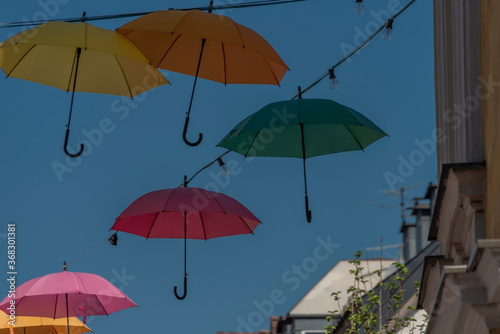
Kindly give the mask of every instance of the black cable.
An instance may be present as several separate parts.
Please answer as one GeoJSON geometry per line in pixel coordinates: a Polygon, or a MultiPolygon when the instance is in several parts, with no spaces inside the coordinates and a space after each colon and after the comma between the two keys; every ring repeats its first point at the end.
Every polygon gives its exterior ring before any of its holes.
{"type": "MultiPolygon", "coordinates": [[[[379,29],[366,39],[350,52],[323,74],[315,81],[303,90],[302,91],[302,95],[314,87],[326,77],[329,76],[329,70],[333,70],[355,54],[369,42],[377,35],[386,27],[388,23],[387,22],[379,27],[379,29]]],[[[396,14],[392,17],[392,21],[393,20],[400,15],[410,7],[416,0],[412,0],[396,14]]],[[[299,96],[297,93],[291,100],[298,98],[299,96]]]]}
{"type": "Polygon", "coordinates": [[[184,186],[184,184],[189,184],[198,174],[204,170],[209,167],[220,159],[227,154],[231,152],[231,150],[228,150],[214,160],[203,167],[194,174],[189,180],[185,181],[186,183],[181,184],[178,188],[184,186]]]}
{"type": "MultiPolygon", "coordinates": [[[[303,94],[314,87],[328,75],[330,70],[333,70],[352,56],[364,46],[386,27],[387,23],[385,23],[374,33],[333,66],[324,74],[305,89],[300,92],[303,94]]],[[[228,8],[243,8],[247,7],[271,5],[303,1],[309,1],[307,0],[266,0],[262,1],[249,2],[238,5],[214,6],[213,10],[228,8]]],[[[136,13],[93,17],[88,17],[85,21],[110,19],[145,15],[152,12],[144,12],[140,13],[136,13]]],[[[216,162],[232,150],[228,150],[208,164],[203,167],[194,174],[191,178],[181,185],[179,187],[186,185],[190,182],[201,172],[216,162]]],[[[81,258],[89,253],[110,238],[108,237],[70,263],[68,266],[79,260],[81,258]]],[[[395,19],[411,6],[416,0],[411,0],[407,5],[391,18],[395,19]]],[[[0,28],[13,27],[18,23],[15,22],[13,23],[0,23],[0,28]]],[[[206,10],[210,8],[208,7],[202,7],[183,9],[184,10],[191,10],[195,9],[206,10]]],[[[81,22],[81,16],[77,19],[72,19],[60,20],[67,22],[74,22],[71,20],[81,22]]],[[[34,25],[29,22],[22,22],[24,23],[16,26],[34,25]]],[[[39,22],[38,24],[45,22],[46,21],[30,21],[33,22],[39,22]]],[[[291,99],[295,99],[300,96],[298,94],[291,99]]]]}
{"type": "MultiPolygon", "coordinates": [[[[237,4],[233,4],[214,6],[211,8],[215,10],[234,9],[275,5],[297,2],[310,1],[308,0],[265,0],[261,1],[256,1],[237,4]]],[[[143,16],[154,12],[156,11],[148,11],[146,12],[140,12],[110,15],[92,16],[87,18],[86,21],[92,21],[116,19],[143,16]]],[[[10,22],[6,23],[0,23],[0,28],[9,28],[40,25],[47,22],[50,20],[38,20],[36,21],[10,22]]],[[[76,18],[54,19],[49,21],[76,22],[81,22],[81,17],[76,18]]],[[[196,7],[177,9],[180,10],[209,10],[210,6],[206,6],[202,7],[196,7]]]]}

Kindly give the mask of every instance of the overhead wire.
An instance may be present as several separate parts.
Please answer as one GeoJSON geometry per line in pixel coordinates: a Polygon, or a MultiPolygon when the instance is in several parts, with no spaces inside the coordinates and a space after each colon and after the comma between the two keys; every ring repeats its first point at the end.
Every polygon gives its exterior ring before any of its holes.
{"type": "Polygon", "coordinates": [[[107,237],[107,238],[103,240],[96,245],[91,248],[81,255],[68,264],[67,263],[67,267],[71,266],[74,263],[91,252],[103,243],[108,240],[109,240],[109,237],[107,237]]]}
{"type": "MultiPolygon", "coordinates": [[[[326,77],[330,74],[329,70],[333,70],[340,65],[346,61],[355,54],[368,43],[384,29],[387,25],[387,23],[384,23],[370,36],[363,41],[350,52],[329,69],[327,71],[311,84],[301,91],[302,95],[314,87],[326,77]]],[[[219,159],[230,152],[232,152],[228,150],[211,162],[203,167],[194,174],[188,181],[188,183],[192,181],[198,174],[213,164],[219,159]]],[[[417,0],[412,0],[391,18],[393,19],[396,18],[409,8],[417,0]]],[[[297,98],[300,95],[298,94],[292,98],[292,100],[297,98]]]]}
{"type": "MultiPolygon", "coordinates": [[[[301,91],[301,95],[313,88],[326,77],[330,74],[330,70],[333,70],[346,61],[355,54],[376,36],[387,26],[387,23],[383,23],[372,35],[368,37],[358,45],[334,65],[328,69],[326,73],[322,74],[318,79],[301,91]]],[[[307,0],[266,0],[260,1],[249,2],[238,5],[231,5],[225,8],[242,8],[256,6],[262,6],[276,4],[288,3],[302,1],[309,1],[307,0]]],[[[227,150],[212,161],[201,168],[190,178],[184,183],[184,182],[180,185],[178,187],[189,184],[194,178],[204,170],[208,168],[224,156],[231,152],[231,150],[227,150]]],[[[71,262],[68,266],[77,261],[92,251],[110,238],[108,237],[71,262]]],[[[411,0],[408,4],[392,17],[392,20],[396,18],[408,9],[417,0],[411,0]]],[[[127,17],[123,15],[129,15],[128,17],[138,14],[138,16],[147,14],[151,12],[146,12],[144,13],[122,14],[122,17],[127,17]]],[[[190,9],[208,9],[208,7],[198,7],[190,9]]],[[[223,6],[214,6],[213,9],[222,9],[223,6]]],[[[92,18],[90,16],[88,20],[96,20],[100,19],[96,17],[92,18]]],[[[295,99],[300,96],[298,94],[291,99],[295,99]]],[[[101,19],[109,19],[110,17],[106,18],[100,18],[101,19]]],[[[116,14],[114,18],[118,18],[116,14]]],[[[77,21],[81,21],[80,17],[77,21]]],[[[1,23],[0,24],[0,28],[2,28],[1,23]]],[[[184,10],[190,10],[189,8],[184,10]]]]}
{"type": "MultiPolygon", "coordinates": [[[[297,2],[310,1],[308,0],[264,0],[260,1],[245,2],[238,4],[216,5],[212,6],[212,10],[241,9],[239,8],[259,7],[264,6],[285,4],[297,2]]],[[[82,22],[81,16],[76,18],[70,18],[47,20],[24,21],[18,22],[14,22],[0,23],[0,28],[9,28],[39,25],[50,21],[73,22],[82,22]]],[[[141,12],[95,16],[89,16],[85,18],[85,21],[95,21],[117,19],[135,17],[146,15],[156,11],[144,11],[146,12],[141,12]]],[[[208,6],[199,7],[183,8],[177,10],[187,11],[190,10],[207,10],[211,8],[208,6]]]]}
{"type": "MultiPolygon", "coordinates": [[[[200,173],[212,165],[220,159],[227,154],[231,152],[231,150],[227,150],[222,154],[212,161],[197,171],[192,177],[187,180],[185,184],[187,185],[188,184],[200,173]]],[[[182,184],[178,186],[178,188],[184,186],[184,183],[182,183],[182,184]]]]}
{"type": "MultiPolygon", "coordinates": [[[[330,74],[330,71],[333,71],[337,67],[349,59],[381,32],[388,24],[388,21],[379,27],[373,34],[368,37],[358,45],[345,56],[334,65],[331,67],[316,80],[308,86],[301,91],[302,95],[314,87],[330,74]]],[[[417,0],[412,0],[404,7],[392,17],[393,21],[396,18],[409,8],[417,0]]],[[[296,94],[291,100],[298,98],[300,94],[296,94]]]]}

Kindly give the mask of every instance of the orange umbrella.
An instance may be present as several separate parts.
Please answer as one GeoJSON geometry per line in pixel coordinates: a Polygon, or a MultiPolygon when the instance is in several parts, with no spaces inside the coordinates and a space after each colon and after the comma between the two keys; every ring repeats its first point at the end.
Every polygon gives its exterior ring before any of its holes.
{"type": "MultiPolygon", "coordinates": [[[[4,312],[0,311],[0,334],[67,334],[67,318],[61,318],[55,319],[51,318],[27,316],[15,316],[15,325],[11,325],[12,320],[4,312]]],[[[92,331],[76,317],[69,317],[70,334],[78,334],[90,332],[92,331]]]]}
{"type": "MultiPolygon", "coordinates": [[[[200,132],[198,141],[192,143],[187,140],[186,135],[195,88],[198,77],[226,84],[265,84],[278,85],[288,68],[278,54],[265,39],[251,29],[235,22],[230,18],[222,15],[212,14],[210,9],[208,13],[197,10],[186,11],[176,10],[159,11],[145,15],[120,27],[116,30],[131,40],[153,64],[162,69],[195,76],[193,88],[184,128],[183,137],[187,145],[196,146],[203,140],[200,132]]],[[[210,7],[214,4],[211,0],[210,7]]]]}

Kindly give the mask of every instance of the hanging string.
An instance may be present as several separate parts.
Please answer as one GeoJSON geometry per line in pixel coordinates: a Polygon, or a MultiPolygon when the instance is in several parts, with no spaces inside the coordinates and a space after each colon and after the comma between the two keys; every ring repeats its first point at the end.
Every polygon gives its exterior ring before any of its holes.
{"type": "MultiPolygon", "coordinates": [[[[217,10],[234,9],[275,5],[285,4],[297,2],[310,1],[308,0],[263,0],[261,1],[246,2],[239,4],[232,4],[213,6],[212,9],[217,10]]],[[[148,11],[146,12],[141,12],[121,14],[110,15],[92,16],[87,18],[86,21],[94,21],[115,19],[137,17],[149,14],[156,11],[148,11]]],[[[10,22],[8,23],[0,23],[0,28],[9,28],[39,25],[48,22],[49,20],[38,20],[36,21],[10,22]]],[[[56,19],[50,20],[50,21],[75,22],[81,22],[81,17],[76,18],[56,19]]],[[[208,5],[203,7],[196,7],[177,9],[182,11],[195,10],[201,10],[205,11],[209,9],[208,5]]]]}
{"type": "MultiPolygon", "coordinates": [[[[388,23],[384,23],[379,29],[361,43],[349,53],[334,65],[330,68],[318,79],[311,84],[305,89],[300,91],[302,95],[315,86],[331,73],[337,67],[343,63],[351,57],[368,43],[386,27],[388,23]]],[[[228,150],[211,162],[203,167],[194,174],[187,182],[188,183],[192,181],[198,174],[215,163],[221,158],[232,151],[228,150]]],[[[394,20],[396,18],[409,8],[417,0],[412,0],[390,19],[394,20]]],[[[291,100],[298,98],[300,94],[296,94],[291,100]]],[[[183,187],[184,183],[179,186],[179,187],[183,187]]]]}
{"type": "Polygon", "coordinates": [[[231,152],[231,150],[228,150],[214,160],[206,165],[200,169],[189,179],[188,179],[185,184],[184,182],[180,185],[177,187],[179,188],[184,186],[184,183],[186,186],[190,182],[201,172],[212,165],[216,162],[218,162],[222,157],[231,152]]]}
{"type": "MultiPolygon", "coordinates": [[[[336,67],[337,67],[353,56],[355,54],[376,36],[385,29],[389,22],[386,22],[377,29],[372,35],[367,38],[339,61],[334,65],[330,68],[316,80],[311,84],[302,90],[302,95],[308,91],[313,88],[318,84],[325,78],[330,75],[330,71],[334,71],[336,67]]],[[[393,20],[396,18],[409,8],[417,0],[412,0],[389,20],[393,20]]],[[[298,94],[292,98],[292,100],[298,98],[298,94]]]]}
{"type": "Polygon", "coordinates": [[[87,251],[74,260],[68,264],[67,263],[67,267],[68,267],[85,256],[91,252],[106,241],[108,241],[110,237],[107,237],[107,238],[100,242],[98,244],[91,248],[87,251]]]}
{"type": "MultiPolygon", "coordinates": [[[[302,95],[315,86],[331,73],[338,66],[351,57],[377,35],[388,25],[385,22],[380,28],[334,65],[330,68],[319,78],[303,90],[301,92],[302,95]]],[[[260,6],[274,4],[278,4],[301,1],[309,1],[307,0],[265,0],[263,1],[250,2],[232,7],[228,6],[225,8],[241,8],[255,6],[260,6]]],[[[185,182],[178,186],[178,188],[188,184],[200,173],[217,162],[223,157],[232,151],[228,150],[200,169],[190,178],[185,182]]],[[[110,237],[108,237],[68,264],[68,267],[74,263],[91,252],[106,241],[109,241],[110,237]]],[[[412,0],[396,14],[391,18],[394,20],[412,5],[417,0],[412,0]]],[[[147,14],[151,12],[144,12],[146,13],[123,14],[121,17],[125,17],[124,15],[133,16],[138,16],[147,14]]],[[[100,19],[118,18],[118,14],[113,17],[101,17],[100,19]]],[[[208,7],[199,7],[191,9],[201,9],[201,10],[208,9],[208,7]]],[[[213,9],[221,9],[225,6],[214,6],[213,9]]],[[[93,17],[86,20],[95,20],[100,18],[93,17]]],[[[299,98],[298,94],[291,99],[299,98]]],[[[82,21],[79,17],[77,21],[82,21]]],[[[186,10],[191,10],[189,9],[183,9],[186,10]]]]}
{"type": "MultiPolygon", "coordinates": [[[[227,150],[222,154],[220,155],[215,159],[200,169],[190,178],[181,184],[178,188],[188,184],[190,182],[201,172],[220,160],[223,157],[227,154],[231,152],[231,150],[227,150]]],[[[114,233],[114,234],[108,237],[107,237],[96,245],[94,246],[84,253],[68,264],[67,267],[68,267],[87,255],[98,247],[105,242],[108,241],[113,245],[116,245],[116,243],[111,243],[110,239],[117,233],[114,233]]]]}

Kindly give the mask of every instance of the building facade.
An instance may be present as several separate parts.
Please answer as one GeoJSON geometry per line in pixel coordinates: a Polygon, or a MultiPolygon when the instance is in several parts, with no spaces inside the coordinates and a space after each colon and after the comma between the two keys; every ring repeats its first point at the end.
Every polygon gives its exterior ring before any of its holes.
{"type": "MultiPolygon", "coordinates": [[[[349,315],[345,313],[345,306],[349,299],[348,289],[353,283],[353,278],[350,272],[354,267],[348,260],[341,260],[285,315],[271,317],[271,334],[312,334],[325,333],[325,326],[332,323],[336,328],[334,334],[346,333],[348,329],[348,324],[346,320],[349,315]],[[336,303],[330,293],[339,291],[340,303],[336,303]],[[332,316],[333,320],[329,324],[326,320],[326,316],[332,316]],[[327,311],[336,311],[333,315],[327,311]]],[[[435,197],[436,185],[430,183],[424,196],[414,199],[414,205],[406,209],[411,210],[410,221],[403,220],[401,229],[403,242],[402,247],[406,267],[408,271],[402,284],[403,296],[401,303],[403,305],[399,311],[400,319],[408,316],[416,319],[415,325],[424,323],[426,314],[425,310],[415,310],[418,300],[417,294],[418,290],[413,283],[421,280],[426,258],[438,256],[443,251],[438,243],[427,239],[427,235],[430,227],[431,205],[435,197]]],[[[364,278],[371,283],[367,287],[378,291],[379,278],[375,272],[382,265],[382,279],[386,282],[391,280],[395,269],[393,264],[397,259],[385,259],[381,261],[377,259],[362,259],[361,264],[366,274],[364,278]]],[[[388,304],[384,303],[382,309],[383,324],[398,311],[388,309],[388,304]]],[[[382,300],[387,300],[390,292],[383,290],[382,300]]],[[[397,334],[411,333],[410,327],[397,332],[397,334]]]]}
{"type": "Polygon", "coordinates": [[[424,267],[419,303],[429,314],[427,333],[475,333],[479,334],[500,333],[500,137],[496,134],[500,126],[500,45],[498,36],[500,31],[500,0],[434,0],[436,132],[439,184],[429,231],[429,239],[438,241],[444,250],[442,256],[427,257],[424,267]]]}

